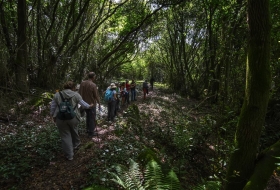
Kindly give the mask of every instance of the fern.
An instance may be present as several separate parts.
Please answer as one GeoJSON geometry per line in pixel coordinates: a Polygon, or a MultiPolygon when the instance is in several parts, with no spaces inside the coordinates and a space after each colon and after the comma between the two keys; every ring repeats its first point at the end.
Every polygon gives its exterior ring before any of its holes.
{"type": "Polygon", "coordinates": [[[168,189],[171,190],[177,190],[181,189],[180,183],[176,174],[172,169],[165,178],[165,183],[168,184],[168,189]]]}
{"type": "Polygon", "coordinates": [[[177,190],[181,189],[179,181],[174,171],[170,171],[167,176],[164,176],[162,170],[160,166],[156,161],[152,160],[147,164],[143,177],[141,170],[140,172],[139,164],[134,161],[135,160],[130,159],[130,164],[129,169],[126,167],[122,165],[117,165],[116,164],[115,169],[117,173],[111,173],[113,177],[112,181],[116,182],[118,184],[127,190],[177,190]]]}
{"type": "Polygon", "coordinates": [[[127,172],[125,176],[126,176],[126,180],[129,185],[129,189],[143,189],[142,183],[141,182],[141,178],[142,174],[139,168],[139,164],[134,161],[135,160],[130,159],[130,168],[128,172],[127,172]]]}
{"type": "Polygon", "coordinates": [[[115,173],[111,173],[114,178],[112,180],[121,186],[125,189],[132,190],[144,190],[144,187],[142,186],[141,179],[142,174],[139,168],[139,165],[134,160],[130,159],[130,164],[129,169],[126,167],[122,165],[119,165],[115,166],[115,168],[117,172],[117,174],[115,173]]]}
{"type": "Polygon", "coordinates": [[[146,182],[145,185],[145,189],[152,189],[150,190],[157,189],[165,189],[164,183],[162,182],[163,178],[163,174],[160,166],[153,160],[151,160],[148,164],[146,168],[145,175],[146,182]]]}
{"type": "Polygon", "coordinates": [[[119,175],[115,174],[116,173],[111,173],[111,175],[115,178],[111,180],[113,181],[120,185],[121,186],[125,189],[127,189],[125,181],[122,179],[120,179],[124,177],[124,175],[125,171],[123,170],[127,170],[124,166],[120,165],[117,165],[114,167],[115,169],[119,175]],[[122,177],[119,177],[120,176],[122,177]]]}

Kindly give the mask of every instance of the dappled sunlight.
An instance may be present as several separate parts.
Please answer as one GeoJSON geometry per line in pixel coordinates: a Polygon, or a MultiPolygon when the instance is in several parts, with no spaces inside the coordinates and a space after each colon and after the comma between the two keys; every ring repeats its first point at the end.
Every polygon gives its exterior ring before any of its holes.
{"type": "Polygon", "coordinates": [[[110,140],[120,140],[120,137],[118,137],[115,135],[107,135],[109,136],[105,139],[110,140]]]}
{"type": "MultiPolygon", "coordinates": [[[[204,150],[202,145],[189,161],[185,161],[187,165],[181,166],[179,160],[183,156],[188,157],[187,155],[194,147],[192,143],[196,141],[189,137],[186,127],[191,125],[188,119],[191,115],[196,113],[191,111],[195,106],[195,101],[189,101],[174,94],[167,94],[163,93],[158,90],[154,90],[148,94],[146,101],[142,99],[142,94],[138,92],[137,101],[131,103],[127,106],[123,106],[115,119],[115,123],[106,121],[107,113],[107,109],[106,105],[102,105],[101,111],[97,110],[97,124],[96,131],[98,135],[88,139],[85,124],[85,117],[83,117],[78,127],[81,140],[81,145],[78,150],[74,150],[74,159],[71,161],[67,161],[62,153],[58,152],[56,157],[50,158],[46,169],[35,167],[32,171],[30,178],[26,179],[24,185],[28,188],[39,189],[46,186],[56,188],[61,185],[77,187],[87,183],[86,179],[96,184],[110,184],[110,186],[114,186],[110,180],[108,173],[112,170],[112,166],[118,163],[126,163],[130,158],[139,159],[146,148],[149,148],[158,159],[160,163],[169,165],[170,163],[184,171],[188,171],[188,166],[192,164],[199,164],[206,168],[208,165],[204,166],[205,156],[201,154],[204,150]],[[136,105],[140,112],[131,113],[131,109],[132,105],[136,105]],[[71,184],[65,184],[64,181],[71,181],[71,184]]],[[[37,131],[47,127],[46,122],[51,128],[56,129],[55,125],[49,116],[43,117],[38,112],[41,125],[37,125],[37,131]]],[[[188,183],[193,183],[192,181],[201,177],[200,171],[196,171],[194,167],[191,171],[191,176],[188,176],[188,183]]],[[[28,120],[23,123],[23,127],[30,128],[34,127],[36,120],[28,120]]],[[[196,115],[196,120],[200,119],[199,115],[196,115]]],[[[186,175],[189,175],[189,171],[186,175]]]]}
{"type": "Polygon", "coordinates": [[[107,133],[112,132],[114,130],[114,126],[110,125],[112,126],[103,125],[100,129],[97,125],[97,128],[98,134],[103,135],[107,133]]]}

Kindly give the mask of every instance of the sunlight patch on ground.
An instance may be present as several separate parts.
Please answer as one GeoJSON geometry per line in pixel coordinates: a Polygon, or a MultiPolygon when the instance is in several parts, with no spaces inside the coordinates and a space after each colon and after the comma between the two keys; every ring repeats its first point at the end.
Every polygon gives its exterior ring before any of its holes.
{"type": "Polygon", "coordinates": [[[108,135],[107,139],[110,140],[119,140],[120,138],[115,135],[108,135]]]}
{"type": "Polygon", "coordinates": [[[114,131],[114,126],[110,126],[108,127],[107,125],[103,125],[101,129],[97,131],[99,132],[98,133],[102,135],[110,132],[114,131]]]}

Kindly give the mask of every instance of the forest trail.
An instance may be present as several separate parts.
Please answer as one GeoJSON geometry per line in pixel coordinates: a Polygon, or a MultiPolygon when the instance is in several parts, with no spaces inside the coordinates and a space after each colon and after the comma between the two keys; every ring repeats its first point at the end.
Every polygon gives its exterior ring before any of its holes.
{"type": "MultiPolygon", "coordinates": [[[[116,143],[128,144],[133,141],[137,141],[138,136],[115,136],[116,130],[119,126],[116,125],[124,120],[123,116],[129,106],[125,106],[120,111],[117,118],[117,122],[111,123],[107,122],[104,118],[98,121],[97,130],[98,136],[91,138],[93,139],[88,138],[85,132],[85,123],[81,122],[79,131],[81,140],[81,145],[78,150],[74,150],[74,159],[71,161],[66,160],[62,152],[61,151],[57,152],[57,156],[49,162],[49,164],[43,167],[39,165],[35,166],[31,171],[29,177],[19,184],[18,189],[24,189],[28,190],[32,189],[41,190],[49,190],[53,189],[66,190],[70,189],[74,190],[84,189],[94,183],[99,185],[106,184],[111,177],[107,175],[110,164],[117,164],[120,160],[108,157],[109,161],[105,158],[111,154],[117,154],[111,151],[110,146],[115,146],[116,143]],[[92,178],[88,178],[90,174],[92,178]],[[96,179],[93,183],[92,179],[96,179]]],[[[160,104],[160,101],[168,100],[177,110],[180,109],[182,113],[186,111],[190,120],[197,121],[201,116],[205,116],[213,111],[206,103],[202,101],[198,101],[180,97],[175,94],[166,94],[155,88],[153,92],[152,90],[144,101],[141,92],[137,94],[137,101],[131,102],[131,105],[136,104],[141,112],[152,113],[150,117],[150,121],[145,121],[146,124],[157,122],[161,122],[164,124],[166,116],[163,104],[160,104]],[[181,102],[177,102],[179,98],[181,102]],[[198,111],[198,106],[201,106],[198,111]],[[155,106],[155,100],[157,101],[155,106]]],[[[273,175],[266,190],[275,190],[280,189],[280,182],[279,177],[273,175]]],[[[193,181],[197,180],[201,174],[193,169],[190,169],[190,176],[185,176],[185,184],[193,184],[193,181]]],[[[199,149],[202,151],[195,155],[201,166],[202,162],[209,163],[203,159],[208,159],[206,153],[207,149],[199,149]]],[[[126,159],[130,158],[129,154],[133,154],[133,148],[129,153],[120,151],[120,156],[126,159]]],[[[148,133],[151,133],[149,127],[148,125],[148,133]]],[[[10,189],[8,187],[2,189],[10,189]]]]}
{"type": "MultiPolygon", "coordinates": [[[[86,188],[82,185],[89,184],[91,183],[88,180],[89,171],[88,167],[97,155],[107,142],[114,138],[115,123],[108,123],[104,118],[100,121],[98,121],[97,130],[98,136],[91,138],[93,139],[88,138],[86,133],[84,132],[85,127],[83,122],[82,124],[81,122],[79,132],[80,130],[81,145],[78,150],[74,150],[74,159],[71,161],[66,160],[62,152],[59,152],[56,158],[50,162],[48,166],[44,167],[39,167],[33,168],[31,174],[24,183],[19,187],[22,189],[34,189],[38,190],[43,189],[66,189],[64,190],[73,189],[79,189],[86,188]]],[[[131,104],[135,104],[141,107],[146,107],[146,104],[152,96],[156,94],[156,89],[153,90],[155,91],[151,91],[146,100],[143,100],[142,93],[138,93],[137,100],[129,103],[131,104]]],[[[106,170],[106,166],[102,166],[103,162],[97,161],[96,163],[92,163],[94,167],[104,167],[104,170],[106,170]]],[[[123,113],[127,108],[129,106],[124,106],[118,114],[118,118],[120,119],[123,113]]]]}

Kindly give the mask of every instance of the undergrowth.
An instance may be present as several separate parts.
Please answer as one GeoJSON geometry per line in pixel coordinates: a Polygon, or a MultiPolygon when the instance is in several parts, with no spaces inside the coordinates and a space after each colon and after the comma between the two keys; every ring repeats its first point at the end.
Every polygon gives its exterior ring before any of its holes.
{"type": "Polygon", "coordinates": [[[9,91],[4,94],[3,92],[0,93],[1,107],[0,111],[1,119],[4,123],[0,124],[0,177],[1,175],[0,186],[12,188],[22,182],[30,173],[31,169],[37,166],[41,167],[46,165],[54,158],[60,147],[60,139],[56,127],[53,125],[47,125],[44,123],[40,124],[36,121],[43,122],[41,121],[48,112],[49,103],[51,99],[51,93],[39,92],[40,94],[31,93],[28,98],[23,98],[22,95],[11,91],[9,91]],[[32,117],[28,116],[32,115],[32,117]]]}
{"type": "MultiPolygon", "coordinates": [[[[180,182],[181,189],[213,189],[221,186],[225,177],[225,170],[228,157],[233,148],[232,141],[237,120],[237,116],[229,108],[223,110],[213,107],[206,107],[198,102],[189,101],[175,94],[166,94],[161,96],[155,96],[149,95],[148,99],[142,104],[129,106],[114,125],[115,130],[109,140],[105,142],[102,148],[95,150],[95,154],[88,166],[89,170],[87,182],[80,188],[91,187],[88,189],[131,189],[130,186],[123,186],[115,179],[120,179],[128,184],[133,182],[127,178],[127,173],[120,171],[116,172],[116,166],[121,165],[129,171],[129,166],[132,162],[138,167],[132,167],[137,170],[140,177],[138,182],[144,187],[147,182],[153,180],[153,175],[145,176],[145,172],[153,159],[153,164],[162,174],[163,178],[167,176],[171,170],[180,182]]],[[[1,126],[1,131],[9,131],[2,135],[0,149],[0,175],[4,177],[1,183],[5,183],[8,179],[23,180],[29,173],[32,168],[37,166],[41,167],[45,165],[60,151],[59,137],[56,127],[52,126],[37,126],[32,124],[27,126],[17,125],[1,126]]],[[[35,103],[42,104],[46,104],[39,100],[35,103]]],[[[164,186],[170,185],[165,181],[164,186]]]]}
{"type": "Polygon", "coordinates": [[[145,107],[133,105],[126,110],[121,121],[115,124],[116,129],[115,134],[118,138],[110,142],[106,142],[106,146],[99,153],[97,158],[93,162],[101,162],[106,165],[106,170],[100,164],[100,170],[96,165],[92,166],[88,185],[91,185],[91,189],[102,186],[108,189],[115,189],[117,185],[112,183],[112,181],[117,182],[119,189],[143,189],[145,182],[151,179],[145,176],[145,168],[151,160],[155,161],[162,172],[166,174],[171,170],[175,173],[179,180],[183,189],[219,189],[224,181],[225,175],[226,164],[230,153],[233,149],[232,141],[237,120],[235,113],[230,110],[223,110],[223,115],[213,108],[207,109],[193,105],[188,105],[187,102],[178,96],[171,95],[167,97],[152,97],[146,101],[145,107]],[[130,171],[129,166],[135,169],[131,164],[130,158],[135,162],[136,168],[140,177],[138,181],[130,177],[127,172],[130,171]],[[127,170],[116,172],[116,164],[119,164],[127,170]]]}
{"type": "Polygon", "coordinates": [[[60,148],[60,139],[57,130],[54,126],[29,126],[29,127],[17,125],[10,125],[6,126],[1,126],[0,131],[10,131],[5,134],[1,133],[0,146],[0,174],[2,177],[0,181],[2,185],[12,181],[17,183],[12,184],[17,184],[23,181],[25,177],[29,176],[31,169],[37,166],[41,167],[47,165],[56,155],[60,148]]]}

